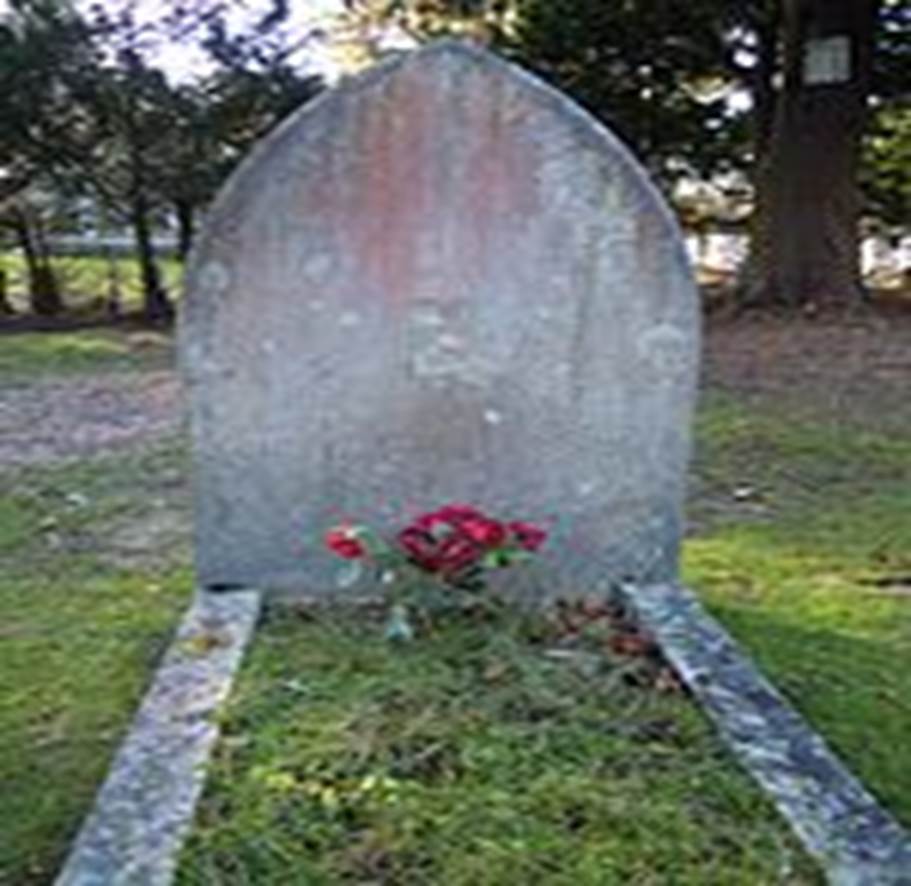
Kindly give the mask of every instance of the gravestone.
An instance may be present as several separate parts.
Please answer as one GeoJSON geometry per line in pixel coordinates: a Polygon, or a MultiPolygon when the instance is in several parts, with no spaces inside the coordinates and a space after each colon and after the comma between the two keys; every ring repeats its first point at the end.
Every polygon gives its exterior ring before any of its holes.
{"type": "Polygon", "coordinates": [[[197,564],[201,583],[211,587],[252,586],[314,594],[333,591],[337,562],[322,546],[322,533],[342,516],[392,530],[417,513],[453,501],[470,502],[497,516],[542,522],[553,531],[535,573],[539,595],[589,593],[614,580],[656,581],[675,577],[681,527],[681,508],[698,359],[698,301],[681,238],[667,207],[628,151],[606,129],[559,92],[483,50],[447,40],[379,66],[333,89],[300,110],[259,146],[231,179],[211,212],[188,276],[180,339],[194,434],[197,564]]]}

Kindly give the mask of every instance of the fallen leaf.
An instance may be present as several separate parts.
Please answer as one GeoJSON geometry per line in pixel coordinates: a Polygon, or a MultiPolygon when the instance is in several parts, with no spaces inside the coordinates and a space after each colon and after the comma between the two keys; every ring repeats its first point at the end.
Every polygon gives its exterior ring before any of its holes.
{"type": "Polygon", "coordinates": [[[638,632],[618,633],[609,638],[608,645],[613,652],[620,655],[635,656],[647,656],[656,652],[656,645],[650,637],[638,632]]]}

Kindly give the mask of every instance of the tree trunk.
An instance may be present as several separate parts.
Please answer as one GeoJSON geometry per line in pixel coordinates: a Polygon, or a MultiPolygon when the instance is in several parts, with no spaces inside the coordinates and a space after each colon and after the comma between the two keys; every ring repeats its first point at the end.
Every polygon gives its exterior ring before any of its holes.
{"type": "Polygon", "coordinates": [[[782,23],[781,18],[781,0],[768,0],[760,6],[753,24],[758,42],[756,63],[750,79],[750,89],[754,107],[752,117],[752,137],[755,162],[757,167],[763,163],[767,155],[774,128],[777,97],[775,79],[779,64],[782,23]]]}
{"type": "Polygon", "coordinates": [[[193,244],[195,207],[189,201],[179,200],[175,202],[175,207],[178,225],[178,258],[182,264],[186,262],[193,244]]]}
{"type": "Polygon", "coordinates": [[[108,288],[105,302],[107,315],[113,320],[121,319],[123,304],[122,291],[120,279],[120,274],[117,259],[112,248],[108,245],[105,249],[105,256],[107,264],[108,288]]]}
{"type": "Polygon", "coordinates": [[[112,229],[108,207],[102,201],[100,205],[101,213],[103,250],[107,268],[107,290],[104,303],[106,312],[109,318],[116,321],[122,317],[123,309],[123,300],[120,271],[117,257],[114,249],[111,244],[110,239],[112,229]]]}
{"type": "Polygon", "coordinates": [[[851,304],[865,295],[860,279],[858,231],[860,204],[857,178],[861,136],[865,121],[872,59],[874,27],[879,0],[783,0],[784,84],[776,102],[773,130],[757,176],[752,250],[745,281],[745,300],[752,305],[851,304]]]}
{"type": "Polygon", "coordinates": [[[17,207],[12,214],[12,220],[26,264],[29,280],[29,299],[32,312],[39,316],[52,316],[58,314],[64,309],[56,277],[45,250],[36,236],[28,210],[17,207]]]}
{"type": "Polygon", "coordinates": [[[5,269],[0,268],[0,316],[10,316],[15,313],[14,309],[9,299],[8,290],[7,275],[5,269]]]}
{"type": "Polygon", "coordinates": [[[137,188],[133,196],[132,221],[140,266],[140,270],[143,289],[143,313],[150,322],[166,322],[173,318],[173,308],[163,287],[154,248],[149,220],[149,209],[146,197],[141,188],[137,188]]]}

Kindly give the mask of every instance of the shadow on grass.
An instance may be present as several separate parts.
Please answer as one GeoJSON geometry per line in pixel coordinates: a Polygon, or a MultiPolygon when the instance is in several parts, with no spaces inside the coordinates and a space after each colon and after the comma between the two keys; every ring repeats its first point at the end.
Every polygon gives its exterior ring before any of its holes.
{"type": "Polygon", "coordinates": [[[903,665],[910,649],[897,643],[883,643],[828,627],[808,628],[760,610],[716,602],[712,596],[706,600],[711,611],[723,622],[784,695],[824,737],[854,773],[906,827],[911,827],[911,753],[907,738],[911,730],[911,676],[903,665]]]}
{"type": "Polygon", "coordinates": [[[772,680],[837,751],[856,775],[907,825],[911,825],[911,683],[911,596],[890,585],[889,577],[911,572],[907,527],[911,525],[911,494],[898,490],[858,499],[851,504],[788,515],[786,519],[765,525],[736,525],[687,542],[684,577],[772,680]]]}

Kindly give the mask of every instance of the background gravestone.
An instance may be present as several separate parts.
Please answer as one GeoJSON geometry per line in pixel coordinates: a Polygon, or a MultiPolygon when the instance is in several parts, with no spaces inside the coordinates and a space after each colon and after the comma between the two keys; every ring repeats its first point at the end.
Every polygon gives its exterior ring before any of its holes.
{"type": "Polygon", "coordinates": [[[246,585],[318,593],[332,589],[338,562],[322,546],[322,533],[341,515],[391,529],[416,513],[453,500],[473,503],[497,515],[545,522],[554,533],[535,576],[541,594],[586,593],[614,578],[661,579],[675,575],[698,352],[698,302],[681,239],[665,204],[623,146],[574,103],[527,74],[479,49],[446,41],[378,67],[305,106],[259,146],[227,185],[211,214],[191,268],[182,325],[182,349],[194,430],[198,570],[202,584],[246,585]]]}

